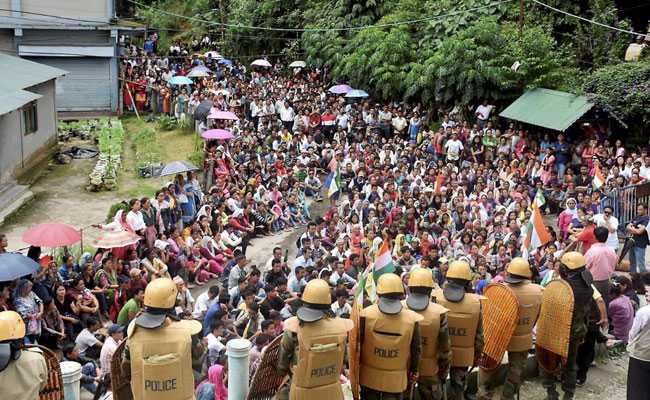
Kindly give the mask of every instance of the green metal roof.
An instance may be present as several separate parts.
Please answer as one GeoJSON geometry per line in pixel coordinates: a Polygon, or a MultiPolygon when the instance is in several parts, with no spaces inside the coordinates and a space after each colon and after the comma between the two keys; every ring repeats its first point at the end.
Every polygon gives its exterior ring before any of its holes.
{"type": "Polygon", "coordinates": [[[30,102],[38,99],[42,97],[42,95],[23,90],[19,90],[11,93],[0,94],[0,115],[8,113],[17,109],[30,102]]]}
{"type": "Polygon", "coordinates": [[[559,131],[564,131],[594,106],[586,97],[558,91],[540,88],[536,88],[525,93],[499,114],[502,117],[559,131]]]}
{"type": "Polygon", "coordinates": [[[38,63],[0,53],[0,73],[2,77],[0,80],[0,96],[12,93],[47,81],[68,74],[63,70],[38,63]]]}

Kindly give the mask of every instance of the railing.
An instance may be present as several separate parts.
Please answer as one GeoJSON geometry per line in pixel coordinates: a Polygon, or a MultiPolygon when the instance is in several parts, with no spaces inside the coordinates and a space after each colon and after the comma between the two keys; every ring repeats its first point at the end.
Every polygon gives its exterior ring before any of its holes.
{"type": "Polygon", "coordinates": [[[606,206],[612,206],[614,212],[614,216],[619,220],[619,231],[624,232],[627,224],[633,220],[637,213],[636,208],[639,203],[645,204],[647,208],[650,204],[650,182],[638,185],[632,185],[621,188],[614,189],[604,196],[601,200],[601,209],[606,206]]]}

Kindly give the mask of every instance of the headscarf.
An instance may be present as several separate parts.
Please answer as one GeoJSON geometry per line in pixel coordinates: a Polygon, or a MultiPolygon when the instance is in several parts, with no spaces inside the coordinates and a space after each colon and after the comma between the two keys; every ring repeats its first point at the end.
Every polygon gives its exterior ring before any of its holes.
{"type": "Polygon", "coordinates": [[[223,381],[223,373],[224,367],[219,364],[215,364],[209,368],[208,373],[208,382],[214,385],[214,400],[228,400],[228,390],[226,386],[223,381]]]}
{"type": "Polygon", "coordinates": [[[575,198],[569,198],[565,200],[565,206],[568,202],[572,201],[577,205],[572,209],[571,209],[567,206],[566,205],[565,211],[571,215],[572,219],[577,218],[578,218],[578,213],[577,202],[575,198]]]}

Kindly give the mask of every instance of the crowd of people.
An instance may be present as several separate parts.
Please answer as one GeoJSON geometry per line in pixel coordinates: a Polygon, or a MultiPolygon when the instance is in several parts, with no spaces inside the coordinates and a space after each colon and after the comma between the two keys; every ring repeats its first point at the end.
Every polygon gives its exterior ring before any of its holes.
{"type": "MultiPolygon", "coordinates": [[[[470,112],[456,110],[437,116],[421,104],[351,99],[327,91],[332,84],[325,72],[315,69],[291,69],[280,63],[266,69],[194,54],[183,45],[174,45],[169,54],[157,54],[150,43],[148,49],[131,49],[121,71],[133,97],[124,101],[126,107],[154,114],[165,113],[191,119],[200,103],[211,100],[214,110],[233,112],[239,120],[196,120],[198,133],[214,127],[232,131],[235,140],[206,140],[204,172],[207,188],[195,173],[180,174],[150,197],[128,200],[111,223],[96,225],[103,230],[129,231],[142,236],[139,244],[58,259],[32,252],[43,269],[32,277],[1,284],[0,310],[15,309],[26,322],[27,340],[60,352],[62,358],[83,363],[82,386],[93,393],[110,369],[110,360],[127,327],[143,308],[144,291],[149,282],[163,277],[172,278],[178,289],[177,317],[201,321],[203,329],[196,347],[203,350],[196,358],[197,399],[227,399],[225,343],[234,337],[251,339],[251,373],[258,367],[262,349],[283,332],[283,321],[296,314],[306,283],[316,278],[325,279],[331,286],[331,314],[349,318],[353,292],[385,241],[389,243],[397,274],[406,282],[411,271],[420,268],[430,270],[436,286],[444,287],[450,261],[465,260],[472,269],[472,290],[480,295],[488,283],[504,281],[505,267],[514,257],[529,257],[534,282],[544,285],[557,278],[561,254],[574,249],[582,252],[604,302],[589,317],[589,344],[612,338],[625,342],[643,326],[634,324],[635,312],[646,305],[644,295],[650,282],[645,263],[648,218],[646,205],[639,203],[637,217],[622,230],[612,208],[602,201],[611,190],[650,180],[649,147],[624,147],[620,134],[595,121],[567,133],[553,133],[497,119],[494,106],[485,101],[470,112]],[[266,249],[251,246],[252,239],[300,228],[294,245],[273,248],[266,264],[252,265],[249,255],[266,249]],[[545,215],[557,215],[557,225],[548,217],[546,228],[552,239],[537,249],[524,247],[533,208],[538,206],[545,215]],[[196,66],[206,66],[212,73],[207,77],[195,78],[192,86],[171,86],[166,83],[172,76],[186,75],[196,66]],[[633,237],[628,274],[619,259],[621,231],[633,237]],[[191,289],[205,285],[208,289],[194,299],[191,289]],[[322,201],[323,213],[313,213],[314,204],[322,201]],[[602,185],[593,182],[597,174],[605,176],[602,185]]],[[[578,374],[578,384],[584,383],[594,355],[586,348],[578,374]]],[[[9,246],[0,234],[0,253],[9,246]]]]}

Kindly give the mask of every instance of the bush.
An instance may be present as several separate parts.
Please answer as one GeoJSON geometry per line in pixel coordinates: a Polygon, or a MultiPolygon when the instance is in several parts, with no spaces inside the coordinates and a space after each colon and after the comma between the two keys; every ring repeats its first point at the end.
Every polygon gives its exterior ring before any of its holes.
{"type": "Polygon", "coordinates": [[[163,115],[158,118],[158,125],[160,130],[165,131],[169,131],[175,129],[178,125],[178,121],[173,117],[167,115],[163,115]]]}

